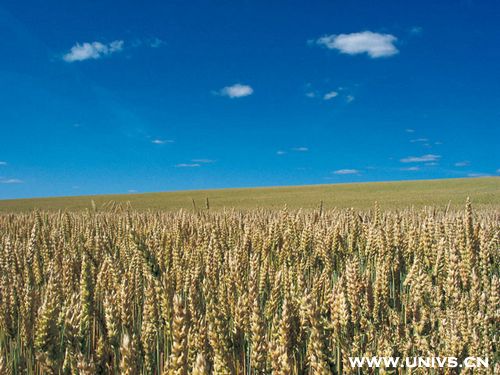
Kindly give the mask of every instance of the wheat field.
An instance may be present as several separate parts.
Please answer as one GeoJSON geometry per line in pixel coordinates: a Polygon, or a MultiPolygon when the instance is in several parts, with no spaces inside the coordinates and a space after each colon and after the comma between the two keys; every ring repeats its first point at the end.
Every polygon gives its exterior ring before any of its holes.
{"type": "Polygon", "coordinates": [[[382,210],[375,204],[371,210],[336,209],[328,210],[282,210],[141,212],[118,206],[108,211],[5,213],[0,215],[0,374],[347,374],[359,372],[348,365],[349,356],[479,356],[489,358],[490,366],[484,373],[498,373],[498,325],[500,320],[499,244],[500,215],[494,207],[474,210],[468,201],[461,210],[431,209],[382,210]]]}
{"type": "Polygon", "coordinates": [[[124,194],[56,197],[0,200],[0,212],[27,212],[35,210],[48,211],[84,211],[94,204],[98,208],[108,208],[116,204],[128,204],[134,209],[140,211],[154,210],[171,211],[200,209],[205,207],[208,199],[211,210],[235,209],[242,210],[252,210],[256,208],[279,210],[286,205],[291,209],[315,209],[322,201],[324,208],[354,208],[360,210],[370,209],[377,200],[382,209],[403,209],[409,207],[422,208],[426,206],[440,207],[461,208],[468,197],[473,197],[475,209],[498,207],[500,200],[500,177],[482,177],[480,178],[462,178],[427,180],[399,181],[293,186],[182,191],[124,194]]]}

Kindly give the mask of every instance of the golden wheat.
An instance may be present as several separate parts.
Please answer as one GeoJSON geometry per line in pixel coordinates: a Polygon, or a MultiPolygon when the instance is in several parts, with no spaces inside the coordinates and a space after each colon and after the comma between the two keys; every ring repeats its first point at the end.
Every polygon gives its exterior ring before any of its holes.
{"type": "Polygon", "coordinates": [[[314,374],[353,373],[348,356],[424,356],[489,357],[491,373],[498,369],[498,328],[500,320],[499,244],[499,213],[493,210],[474,211],[469,201],[463,212],[433,209],[382,212],[377,204],[372,212],[337,210],[316,212],[282,211],[216,212],[209,211],[166,213],[154,212],[142,213],[118,207],[103,212],[0,214],[0,374],[314,374]]]}

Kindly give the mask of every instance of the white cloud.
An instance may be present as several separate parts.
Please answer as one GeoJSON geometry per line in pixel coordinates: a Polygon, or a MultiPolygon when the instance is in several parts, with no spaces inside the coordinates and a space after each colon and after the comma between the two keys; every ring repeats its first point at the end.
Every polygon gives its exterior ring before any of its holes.
{"type": "Polygon", "coordinates": [[[0,161],[0,166],[6,166],[8,163],[4,161],[0,161]]]}
{"type": "Polygon", "coordinates": [[[420,167],[410,167],[406,168],[401,168],[402,171],[419,171],[420,169],[420,167]]]}
{"type": "Polygon", "coordinates": [[[297,148],[292,148],[292,151],[301,152],[305,152],[309,151],[309,148],[305,147],[295,147],[297,148]]]}
{"type": "Polygon", "coordinates": [[[286,151],[279,150],[275,153],[278,155],[282,155],[286,154],[286,151]]]}
{"type": "Polygon", "coordinates": [[[129,188],[128,193],[137,193],[138,191],[134,189],[130,189],[129,188]]]}
{"type": "Polygon", "coordinates": [[[413,139],[409,141],[412,143],[416,143],[427,142],[430,140],[426,138],[416,138],[418,139],[413,139]]]}
{"type": "Polygon", "coordinates": [[[396,54],[399,52],[394,44],[397,40],[397,38],[390,34],[382,34],[369,31],[355,33],[334,35],[327,35],[320,38],[315,42],[329,49],[336,49],[345,54],[353,55],[365,53],[369,55],[372,58],[388,57],[396,54]]]}
{"type": "Polygon", "coordinates": [[[181,164],[177,164],[176,167],[181,168],[192,168],[199,167],[202,165],[198,163],[179,163],[181,164]]]}
{"type": "Polygon", "coordinates": [[[151,141],[151,143],[159,145],[170,143],[174,143],[172,142],[174,141],[170,140],[155,139],[151,141]]]}
{"type": "Polygon", "coordinates": [[[325,100],[329,100],[334,98],[338,96],[338,92],[334,91],[332,91],[327,93],[323,96],[324,101],[325,100]]]}
{"type": "Polygon", "coordinates": [[[353,169],[341,169],[333,172],[334,174],[341,175],[359,174],[359,170],[353,169]]]}
{"type": "Polygon", "coordinates": [[[459,161],[461,162],[456,162],[454,165],[454,166],[459,167],[465,167],[470,165],[470,162],[468,161],[459,161]]]}
{"type": "Polygon", "coordinates": [[[353,101],[354,101],[355,97],[352,95],[347,95],[346,97],[346,101],[349,103],[353,101]]]}
{"type": "Polygon", "coordinates": [[[413,129],[406,129],[404,130],[408,133],[413,133],[416,131],[413,129]]]}
{"type": "Polygon", "coordinates": [[[438,161],[441,157],[440,155],[428,154],[417,157],[415,156],[410,156],[406,158],[400,159],[400,162],[405,163],[409,163],[428,162],[433,162],[438,161]]]}
{"type": "Polygon", "coordinates": [[[314,92],[307,92],[305,95],[307,96],[305,97],[312,98],[316,97],[316,93],[314,92]]]}
{"type": "Polygon", "coordinates": [[[116,40],[108,44],[104,44],[100,42],[95,41],[90,43],[86,42],[82,44],[77,43],[72,47],[70,51],[63,56],[63,61],[69,62],[82,61],[90,59],[98,59],[106,55],[121,51],[123,49],[124,41],[122,40],[116,40]]]}
{"type": "Polygon", "coordinates": [[[0,183],[3,184],[18,184],[23,183],[23,181],[19,179],[13,178],[9,178],[11,179],[0,179],[0,183]]]}
{"type": "Polygon", "coordinates": [[[237,83],[231,86],[227,86],[221,89],[219,92],[220,95],[229,97],[230,98],[238,98],[248,96],[253,94],[253,88],[250,86],[237,83]]]}

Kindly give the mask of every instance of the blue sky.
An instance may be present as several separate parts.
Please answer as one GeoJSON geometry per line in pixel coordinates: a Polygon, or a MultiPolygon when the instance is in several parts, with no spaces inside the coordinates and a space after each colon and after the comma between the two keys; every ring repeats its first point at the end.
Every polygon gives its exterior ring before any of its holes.
{"type": "Polygon", "coordinates": [[[230,187],[285,185],[499,175],[500,159],[498,148],[500,112],[500,4],[495,1],[190,1],[113,2],[109,1],[1,1],[0,8],[0,198],[137,192],[230,187]]]}

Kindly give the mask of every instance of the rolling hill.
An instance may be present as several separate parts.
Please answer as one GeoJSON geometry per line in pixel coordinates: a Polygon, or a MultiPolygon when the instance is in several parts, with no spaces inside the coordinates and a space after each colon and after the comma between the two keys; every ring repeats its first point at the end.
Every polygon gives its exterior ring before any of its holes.
{"type": "Polygon", "coordinates": [[[144,210],[149,209],[156,210],[201,209],[205,209],[207,197],[211,209],[232,208],[240,209],[263,208],[281,208],[286,205],[290,208],[302,208],[307,209],[317,207],[322,203],[326,209],[336,207],[342,208],[349,207],[361,209],[372,207],[376,200],[382,208],[395,208],[432,206],[462,206],[469,195],[475,207],[500,207],[500,177],[481,178],[363,183],[319,185],[275,187],[183,191],[135,194],[82,196],[4,200],[0,200],[0,211],[7,212],[25,211],[34,209],[49,210],[83,210],[91,207],[94,201],[97,208],[109,207],[114,203],[129,203],[135,209],[144,210]]]}

